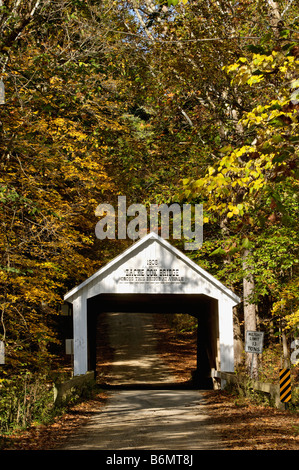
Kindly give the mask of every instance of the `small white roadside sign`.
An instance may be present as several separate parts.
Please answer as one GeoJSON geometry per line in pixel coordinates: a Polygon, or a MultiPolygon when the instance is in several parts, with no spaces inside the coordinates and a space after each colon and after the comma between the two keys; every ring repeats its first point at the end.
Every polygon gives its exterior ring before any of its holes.
{"type": "Polygon", "coordinates": [[[66,339],[65,342],[66,350],[66,354],[71,355],[73,354],[73,339],[66,339]]]}
{"type": "Polygon", "coordinates": [[[262,354],[263,347],[264,333],[265,332],[253,331],[247,331],[246,333],[245,352],[249,353],[253,353],[262,354]]]}

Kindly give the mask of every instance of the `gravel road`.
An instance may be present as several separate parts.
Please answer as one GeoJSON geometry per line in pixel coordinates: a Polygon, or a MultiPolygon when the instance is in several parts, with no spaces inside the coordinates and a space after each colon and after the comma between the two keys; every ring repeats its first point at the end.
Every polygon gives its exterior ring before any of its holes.
{"type": "Polygon", "coordinates": [[[221,449],[221,443],[213,427],[212,421],[207,412],[201,391],[174,387],[175,381],[165,364],[162,363],[156,352],[157,337],[150,314],[111,313],[107,315],[109,341],[115,352],[114,360],[106,381],[111,387],[108,392],[107,404],[96,414],[89,419],[88,423],[66,441],[61,449],[70,450],[203,450],[212,450],[221,449]]]}

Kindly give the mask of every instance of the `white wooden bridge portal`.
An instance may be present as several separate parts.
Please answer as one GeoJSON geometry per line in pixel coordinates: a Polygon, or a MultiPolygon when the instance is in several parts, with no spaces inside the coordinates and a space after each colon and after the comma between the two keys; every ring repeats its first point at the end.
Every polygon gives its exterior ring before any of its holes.
{"type": "Polygon", "coordinates": [[[240,303],[239,297],[168,242],[154,233],[149,233],[82,283],[67,293],[64,298],[66,302],[72,304],[73,318],[74,376],[85,374],[88,370],[95,369],[95,345],[94,336],[96,315],[100,312],[175,313],[185,313],[195,316],[198,320],[197,374],[199,388],[205,388],[212,369],[227,372],[234,372],[233,307],[240,303]]]}

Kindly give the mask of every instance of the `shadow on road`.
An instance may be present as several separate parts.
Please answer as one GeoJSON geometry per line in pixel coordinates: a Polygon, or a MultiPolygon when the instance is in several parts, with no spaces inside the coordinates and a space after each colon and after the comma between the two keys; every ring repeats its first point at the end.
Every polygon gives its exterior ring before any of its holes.
{"type": "Polygon", "coordinates": [[[142,390],[197,390],[196,385],[191,381],[182,382],[178,383],[175,382],[171,383],[145,383],[121,384],[117,384],[97,383],[97,387],[102,390],[137,390],[135,391],[142,390]]]}

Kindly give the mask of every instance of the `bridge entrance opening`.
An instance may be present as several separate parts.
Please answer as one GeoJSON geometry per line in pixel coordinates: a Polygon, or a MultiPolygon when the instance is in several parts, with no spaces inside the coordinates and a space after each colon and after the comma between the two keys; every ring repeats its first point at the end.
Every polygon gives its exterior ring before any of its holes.
{"type": "MultiPolygon", "coordinates": [[[[193,375],[193,384],[202,389],[213,388],[213,381],[211,377],[211,370],[219,368],[219,342],[218,309],[217,301],[201,295],[170,294],[166,295],[140,294],[103,294],[88,300],[88,369],[97,371],[97,361],[101,362],[101,354],[106,355],[100,342],[104,341],[104,347],[110,348],[106,341],[112,336],[115,351],[115,355],[112,354],[111,360],[117,362],[118,347],[123,349],[132,347],[133,351],[127,351],[128,357],[132,357],[130,370],[127,370],[127,378],[124,370],[129,366],[122,361],[124,374],[120,381],[129,383],[133,377],[136,382],[147,383],[159,381],[158,377],[157,364],[153,364],[153,358],[144,358],[138,362],[138,355],[152,354],[153,347],[152,342],[162,340],[153,323],[156,315],[183,313],[196,317],[197,329],[197,342],[195,368],[193,375]],[[102,335],[97,326],[99,316],[105,315],[108,328],[102,335]],[[133,339],[136,343],[130,344],[133,339]]],[[[101,377],[97,375],[97,381],[101,384],[101,377]]],[[[112,366],[112,374],[116,368],[112,366]]]]}

